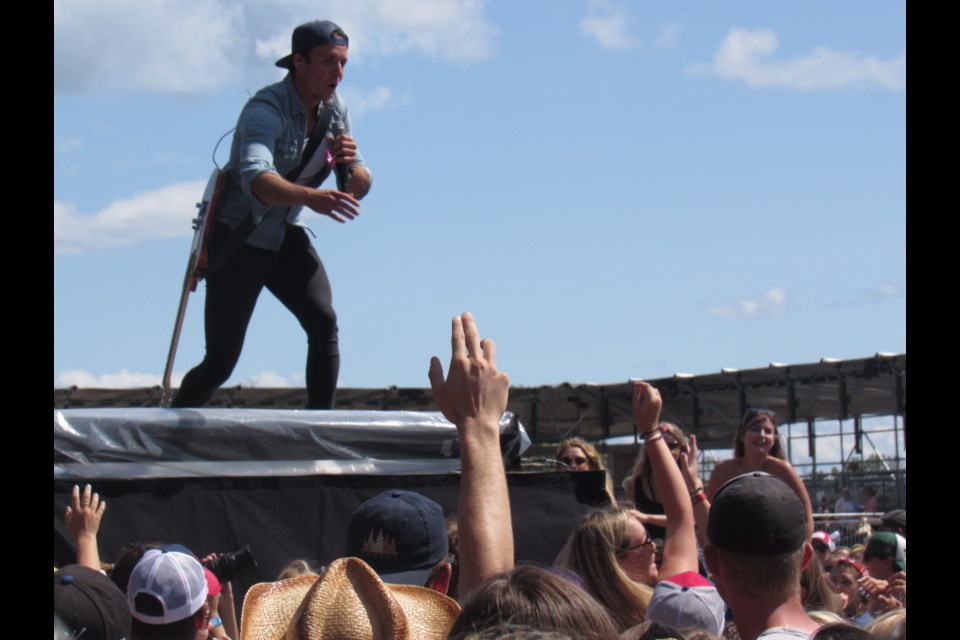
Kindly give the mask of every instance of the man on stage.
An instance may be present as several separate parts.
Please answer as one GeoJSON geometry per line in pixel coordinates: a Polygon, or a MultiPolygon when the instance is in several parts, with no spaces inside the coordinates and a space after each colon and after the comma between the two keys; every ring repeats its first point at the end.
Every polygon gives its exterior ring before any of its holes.
{"type": "Polygon", "coordinates": [[[338,330],[329,280],[300,218],[303,206],[343,224],[359,215],[359,200],[368,192],[372,180],[352,137],[347,107],[336,93],[348,58],[348,36],[331,21],[314,21],[295,28],[290,53],[275,64],[290,71],[281,82],[265,87],[246,103],[238,121],[226,170],[229,175],[216,225],[210,230],[205,317],[206,354],[203,361],[185,376],[172,407],[200,407],[229,377],[240,356],[245,333],[261,290],[266,286],[297,318],[309,337],[306,371],[307,409],[333,409],[339,367],[338,330]],[[341,190],[317,189],[334,168],[341,190]]]}

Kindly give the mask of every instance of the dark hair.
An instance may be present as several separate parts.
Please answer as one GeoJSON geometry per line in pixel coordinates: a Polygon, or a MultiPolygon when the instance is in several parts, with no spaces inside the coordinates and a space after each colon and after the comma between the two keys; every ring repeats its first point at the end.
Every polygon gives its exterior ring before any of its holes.
{"type": "Polygon", "coordinates": [[[133,617],[131,627],[131,640],[194,640],[197,630],[197,615],[203,611],[202,607],[197,613],[179,621],[167,624],[158,625],[148,624],[133,617]]]}
{"type": "Polygon", "coordinates": [[[828,624],[823,626],[813,634],[812,640],[876,640],[874,635],[861,628],[844,622],[828,624]]]}
{"type": "Polygon", "coordinates": [[[135,542],[128,545],[122,549],[118,558],[109,572],[109,577],[119,588],[126,596],[128,583],[131,573],[146,551],[161,546],[161,543],[143,543],[135,542]]]}
{"type": "Polygon", "coordinates": [[[448,640],[465,640],[472,633],[506,623],[528,626],[538,629],[561,632],[576,638],[591,640],[617,640],[618,633],[613,621],[600,604],[579,588],[543,568],[529,565],[522,565],[501,576],[485,581],[470,594],[448,635],[448,640]]]}
{"type": "Polygon", "coordinates": [[[745,446],[743,441],[743,437],[751,424],[758,418],[766,418],[770,421],[774,428],[774,442],[769,453],[769,455],[785,461],[786,459],[784,448],[780,439],[775,415],[772,411],[760,409],[748,409],[745,413],[738,429],[735,435],[733,445],[735,457],[743,457],[745,454],[745,446]]]}
{"type": "MultiPolygon", "coordinates": [[[[318,47],[331,45],[318,44],[308,49],[292,52],[289,62],[288,69],[295,73],[296,64],[295,66],[293,56],[299,55],[305,59],[308,64],[311,63],[312,53],[318,47]]],[[[339,30],[331,31],[330,37],[335,38],[340,38],[348,41],[346,34],[339,30]]]]}

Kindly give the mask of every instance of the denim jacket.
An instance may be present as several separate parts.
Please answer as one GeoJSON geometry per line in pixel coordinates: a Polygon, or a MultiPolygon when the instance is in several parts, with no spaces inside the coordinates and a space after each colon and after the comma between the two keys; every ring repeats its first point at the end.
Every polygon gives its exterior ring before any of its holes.
{"type": "MultiPolygon", "coordinates": [[[[300,215],[303,206],[275,206],[264,203],[252,192],[252,183],[257,176],[268,171],[284,177],[300,164],[306,137],[306,108],[295,89],[292,74],[288,73],[283,81],[263,88],[247,102],[239,118],[233,138],[229,160],[225,168],[229,176],[219,215],[220,220],[236,228],[252,209],[257,228],[247,239],[247,244],[264,249],[277,250],[282,244],[287,224],[306,226],[300,215]]],[[[342,120],[347,135],[352,131],[346,104],[334,94],[334,115],[331,121],[342,120]]],[[[355,165],[364,165],[363,160],[358,151],[355,165]]],[[[327,145],[323,142],[316,153],[324,153],[327,145]]],[[[308,186],[318,188],[319,181],[308,186]]]]}

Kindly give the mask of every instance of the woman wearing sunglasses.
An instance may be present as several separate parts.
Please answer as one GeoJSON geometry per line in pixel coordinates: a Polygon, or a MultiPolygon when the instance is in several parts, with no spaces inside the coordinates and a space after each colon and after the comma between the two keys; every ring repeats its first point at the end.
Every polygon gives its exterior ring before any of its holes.
{"type": "MultiPolygon", "coordinates": [[[[640,518],[653,538],[663,539],[666,529],[666,519],[664,507],[654,479],[652,466],[649,461],[646,448],[641,446],[631,474],[622,482],[626,498],[641,514],[640,518]]],[[[680,453],[690,453],[690,445],[682,431],[676,424],[662,421],[659,426],[673,459],[680,465],[680,453]]]]}
{"type": "Polygon", "coordinates": [[[811,538],[814,530],[811,501],[804,485],[793,467],[785,458],[784,448],[780,439],[775,420],[775,414],[771,411],[759,409],[749,409],[745,414],[734,439],[734,458],[717,463],[710,478],[707,488],[707,497],[712,502],[716,493],[728,480],[745,473],[760,471],[776,476],[789,485],[800,497],[804,505],[806,517],[807,539],[811,538]]]}
{"type": "MultiPolygon", "coordinates": [[[[659,392],[646,382],[636,382],[634,392],[634,417],[648,448],[648,456],[669,518],[663,542],[663,565],[658,569],[655,559],[657,545],[635,510],[625,507],[595,511],[585,516],[577,525],[558,556],[557,564],[578,574],[591,594],[604,606],[620,627],[621,632],[645,621],[650,613],[653,620],[654,587],[660,579],[675,579],[696,571],[698,566],[693,507],[685,481],[659,427],[659,417],[662,401],[659,392]]],[[[697,626],[691,617],[689,626],[697,626]]],[[[722,622],[722,609],[718,615],[722,622]]]]}
{"type": "Polygon", "coordinates": [[[605,471],[605,486],[611,505],[616,506],[617,502],[614,495],[612,481],[604,466],[602,459],[596,449],[591,444],[579,437],[574,437],[562,441],[558,446],[556,454],[556,466],[558,471],[605,471]]]}

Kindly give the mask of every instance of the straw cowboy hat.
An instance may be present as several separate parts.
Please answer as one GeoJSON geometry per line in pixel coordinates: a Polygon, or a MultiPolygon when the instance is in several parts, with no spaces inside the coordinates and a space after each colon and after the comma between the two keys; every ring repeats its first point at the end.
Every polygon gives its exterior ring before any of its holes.
{"type": "Polygon", "coordinates": [[[460,611],[459,605],[452,599],[434,590],[415,586],[385,584],[369,566],[358,558],[343,558],[332,562],[320,577],[303,576],[281,581],[254,585],[247,593],[242,608],[241,640],[443,640],[460,611]]]}

